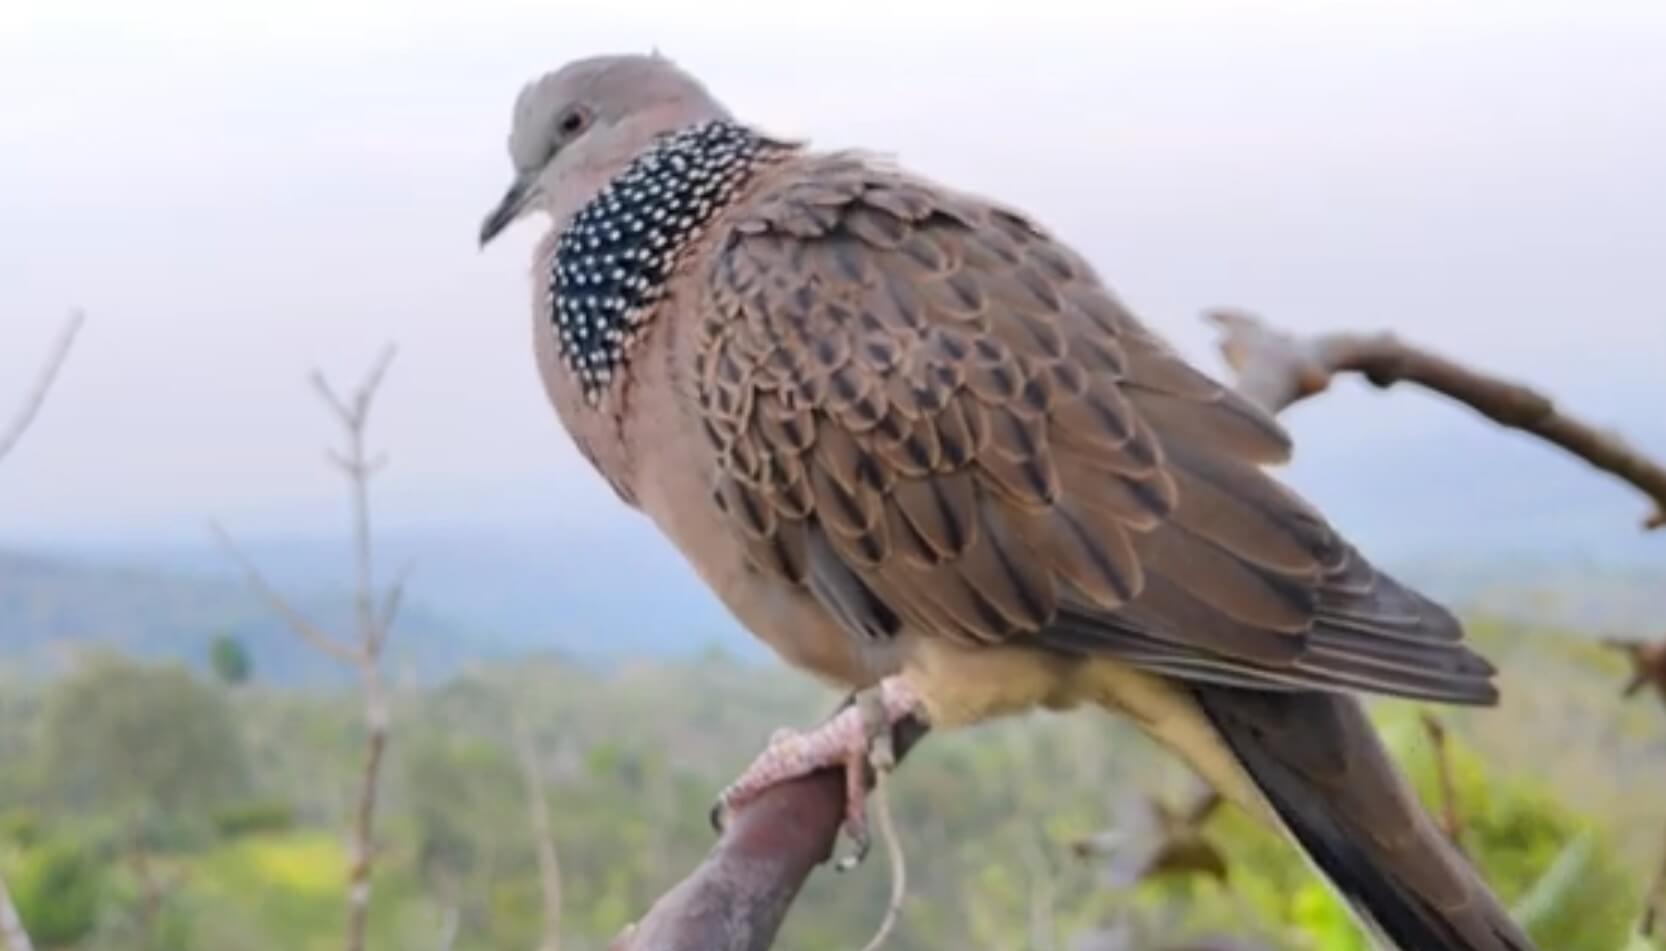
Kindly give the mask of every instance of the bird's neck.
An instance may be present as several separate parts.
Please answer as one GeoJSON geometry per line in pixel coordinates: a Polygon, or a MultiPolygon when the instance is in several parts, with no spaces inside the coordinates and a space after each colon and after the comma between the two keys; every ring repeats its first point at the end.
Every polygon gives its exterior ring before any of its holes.
{"type": "Polygon", "coordinates": [[[550,323],[563,369],[577,381],[588,403],[596,404],[628,374],[631,355],[659,309],[678,262],[703,235],[708,225],[739,193],[761,164],[769,161],[780,145],[731,120],[715,117],[660,136],[602,184],[567,218],[544,262],[550,323]]]}

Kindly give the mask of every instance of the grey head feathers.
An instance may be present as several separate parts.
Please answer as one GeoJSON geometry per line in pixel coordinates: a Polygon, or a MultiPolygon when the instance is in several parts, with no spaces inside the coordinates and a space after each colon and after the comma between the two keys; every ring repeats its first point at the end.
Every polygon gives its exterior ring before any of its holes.
{"type": "Polygon", "coordinates": [[[663,134],[706,120],[728,118],[728,112],[699,81],[663,56],[634,54],[590,57],[569,63],[526,84],[515,97],[507,145],[514,176],[502,199],[482,223],[479,237],[482,247],[510,224],[530,211],[544,211],[558,227],[608,180],[663,134]]]}

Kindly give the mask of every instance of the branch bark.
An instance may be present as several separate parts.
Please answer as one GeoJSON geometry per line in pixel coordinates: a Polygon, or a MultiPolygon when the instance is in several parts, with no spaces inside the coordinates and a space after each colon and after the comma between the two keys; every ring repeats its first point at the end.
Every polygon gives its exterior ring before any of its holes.
{"type": "Polygon", "coordinates": [[[7,457],[33,423],[66,360],[75,339],[85,320],[84,312],[77,310],[70,314],[34,383],[26,393],[23,401],[13,418],[0,433],[0,462],[7,457]]]}
{"type": "MultiPolygon", "coordinates": [[[[773,788],[735,814],[706,858],[689,876],[662,896],[637,923],[627,927],[610,945],[610,951],[764,951],[769,948],[793,900],[812,871],[832,856],[845,809],[845,785],[843,771],[830,768],[773,788]]],[[[898,761],[927,732],[924,724],[910,717],[892,732],[898,761]]]]}
{"type": "Polygon", "coordinates": [[[302,642],[354,670],[359,681],[363,700],[366,731],[365,756],[353,811],[347,898],[348,909],[346,946],[349,951],[364,951],[376,853],[374,830],[379,781],[390,732],[390,711],[381,669],[383,651],[403,596],[407,571],[403,568],[389,587],[378,594],[375,577],[374,544],[369,499],[369,480],[385,466],[385,456],[370,457],[366,450],[366,435],[375,399],[396,350],[388,344],[351,396],[344,399],[318,370],[312,373],[309,381],[345,431],[346,450],[327,454],[349,483],[351,507],[351,535],[354,558],[354,630],[351,636],[332,636],[307,618],[264,577],[217,521],[211,527],[227,555],[240,566],[248,583],[302,642]]]}

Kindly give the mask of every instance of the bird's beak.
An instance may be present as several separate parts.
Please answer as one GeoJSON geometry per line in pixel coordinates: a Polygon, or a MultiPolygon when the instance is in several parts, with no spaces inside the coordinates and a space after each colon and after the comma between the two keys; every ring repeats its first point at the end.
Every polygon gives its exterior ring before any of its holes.
{"type": "Polygon", "coordinates": [[[529,176],[520,176],[509,188],[497,206],[483,221],[479,237],[479,245],[482,249],[524,211],[534,191],[534,180],[529,176]]]}

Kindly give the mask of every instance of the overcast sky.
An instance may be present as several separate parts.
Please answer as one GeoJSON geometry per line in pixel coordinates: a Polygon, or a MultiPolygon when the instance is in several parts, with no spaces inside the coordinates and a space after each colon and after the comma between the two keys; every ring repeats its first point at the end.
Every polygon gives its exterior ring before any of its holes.
{"type": "MultiPolygon", "coordinates": [[[[1286,3],[1120,0],[1093,14],[1043,2],[601,3],[568,0],[189,2],[2,0],[0,33],[0,413],[8,413],[70,306],[91,316],[40,423],[0,472],[0,541],[158,529],[198,533],[207,514],[270,526],[335,495],[318,450],[334,433],[302,381],[313,364],[347,381],[391,338],[401,345],[375,435],[395,458],[385,497],[396,518],[493,506],[529,484],[608,504],[543,402],[530,359],[528,250],[543,221],[525,221],[483,254],[474,247],[479,220],[508,182],[504,143],[511,100],[523,82],[576,56],[656,47],[694,70],[739,113],[778,132],[892,151],[911,167],[1030,209],[1087,252],[1132,305],[1210,370],[1218,367],[1197,313],[1218,303],[1252,307],[1293,328],[1385,327],[1533,380],[1608,420],[1659,416],[1666,347],[1666,2],[1410,0],[1286,3]]],[[[1429,415],[1340,399],[1304,416],[1299,438],[1365,441],[1415,436],[1429,415]]]]}

